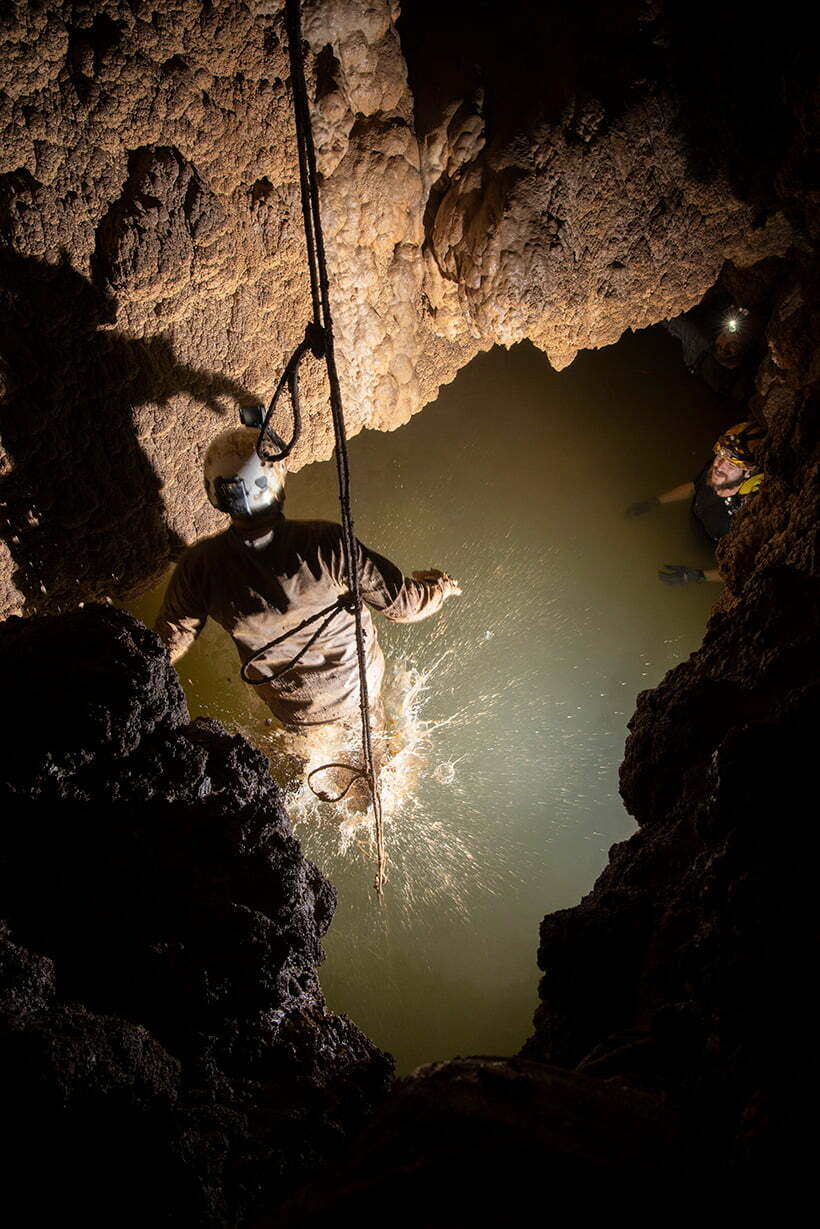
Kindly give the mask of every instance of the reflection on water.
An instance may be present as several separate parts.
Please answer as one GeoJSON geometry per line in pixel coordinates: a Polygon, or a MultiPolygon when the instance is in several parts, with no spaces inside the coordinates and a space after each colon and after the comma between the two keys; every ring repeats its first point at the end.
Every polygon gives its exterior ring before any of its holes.
{"type": "MultiPolygon", "coordinates": [[[[274,773],[289,790],[289,808],[300,840],[339,890],[339,909],[327,940],[321,983],[332,1007],[347,1013],[406,1070],[424,1061],[471,1053],[512,1053],[526,1038],[536,1001],[538,923],[545,912],[573,904],[590,888],[612,844],[635,830],[617,795],[617,772],[635,696],[697,647],[717,588],[705,584],[672,590],[659,584],[655,572],[664,562],[711,566],[712,553],[692,531],[685,504],[663,507],[636,521],[623,517],[627,504],[693,477],[732,415],[681,367],[677,347],[661,330],[651,330],[602,352],[585,354],[560,375],[529,344],[480,356],[443,392],[436,404],[392,435],[367,432],[350,443],[356,535],[405,569],[440,567],[459,579],[464,591],[428,622],[403,626],[376,619],[388,666],[382,776],[390,868],[384,905],[373,895],[369,821],[356,797],[339,804],[320,802],[294,774],[294,765],[359,757],[327,730],[308,743],[277,730],[264,705],[239,679],[235,650],[221,630],[210,625],[179,668],[193,713],[218,717],[270,754],[274,773]]],[[[289,477],[288,515],[339,519],[334,466],[326,462],[289,477]]],[[[159,605],[159,591],[131,607],[149,622],[159,605]]]]}

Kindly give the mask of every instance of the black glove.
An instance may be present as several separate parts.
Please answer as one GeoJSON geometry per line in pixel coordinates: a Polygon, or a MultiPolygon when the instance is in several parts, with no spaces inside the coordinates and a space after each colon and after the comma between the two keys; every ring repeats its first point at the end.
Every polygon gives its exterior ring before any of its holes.
{"type": "Polygon", "coordinates": [[[704,570],[690,568],[684,565],[673,565],[667,564],[658,573],[659,580],[663,583],[674,586],[683,585],[689,583],[699,583],[705,580],[704,570]]]}
{"type": "Polygon", "coordinates": [[[659,504],[659,500],[656,495],[651,498],[636,502],[630,505],[626,510],[625,515],[628,517],[636,517],[644,514],[659,504]]]}

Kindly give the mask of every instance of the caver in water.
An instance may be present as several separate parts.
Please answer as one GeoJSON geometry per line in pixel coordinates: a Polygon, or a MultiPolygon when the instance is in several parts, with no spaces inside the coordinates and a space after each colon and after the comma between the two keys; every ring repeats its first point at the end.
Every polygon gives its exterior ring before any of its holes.
{"type": "MultiPolygon", "coordinates": [[[[211,443],[205,459],[205,486],[210,502],[231,518],[225,531],[187,548],[173,574],[155,628],[176,663],[198,636],[210,616],[232,636],[248,680],[258,684],[256,689],[280,722],[293,729],[359,719],[359,685],[354,616],[346,586],[342,526],[325,521],[289,521],[283,516],[285,464],[260,458],[256,449],[258,432],[247,426],[224,432],[211,443]]],[[[386,558],[356,541],[356,562],[361,593],[368,693],[377,709],[384,671],[384,660],[368,606],[391,621],[407,623],[423,620],[438,611],[447,597],[461,593],[458,583],[436,568],[407,575],[386,558]]]]}
{"type": "MultiPolygon", "coordinates": [[[[638,516],[659,505],[692,499],[692,514],[711,540],[716,543],[729,531],[733,518],[759,489],[764,477],[757,458],[764,432],[758,425],[748,421],[736,424],[723,433],[715,443],[713,459],[703,467],[693,480],[658,495],[631,505],[627,510],[628,516],[638,516]]],[[[674,585],[721,580],[718,568],[705,570],[667,564],[657,574],[663,583],[674,585]]]]}

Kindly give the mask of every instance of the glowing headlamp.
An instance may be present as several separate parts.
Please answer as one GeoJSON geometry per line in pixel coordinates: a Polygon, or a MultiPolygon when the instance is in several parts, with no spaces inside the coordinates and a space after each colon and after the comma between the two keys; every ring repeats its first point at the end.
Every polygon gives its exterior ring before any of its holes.
{"type": "Polygon", "coordinates": [[[740,329],[743,323],[744,317],[748,315],[748,309],[740,308],[731,312],[726,319],[724,326],[726,330],[731,333],[737,333],[740,329]]]}

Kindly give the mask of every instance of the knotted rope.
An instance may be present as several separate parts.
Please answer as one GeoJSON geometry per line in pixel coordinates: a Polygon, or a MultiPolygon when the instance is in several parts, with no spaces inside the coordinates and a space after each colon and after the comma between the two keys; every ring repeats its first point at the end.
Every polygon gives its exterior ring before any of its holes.
{"type": "Polygon", "coordinates": [[[326,363],[335,442],[335,452],[341,512],[343,556],[348,593],[332,605],[270,643],[256,657],[323,615],[328,616],[297,656],[270,678],[249,679],[246,672],[253,659],[245,663],[241,677],[255,685],[280,677],[299,660],[343,608],[354,614],[359,680],[364,768],[347,765],[357,777],[366,777],[371,793],[375,824],[377,863],[374,886],[381,899],[386,876],[386,859],[383,815],[374,762],[357,552],[351,508],[349,465],[341,389],[336,365],[328,273],[320,211],[317,167],[305,77],[299,0],[285,0],[292,88],[300,177],[300,187],[312,305],[312,319],[301,342],[287,364],[268,407],[257,443],[257,452],[262,460],[273,461],[285,459],[297,444],[301,428],[298,380],[299,367],[308,351],[326,363]],[[271,420],[285,387],[289,390],[293,416],[293,435],[286,444],[271,427],[271,420]]]}

